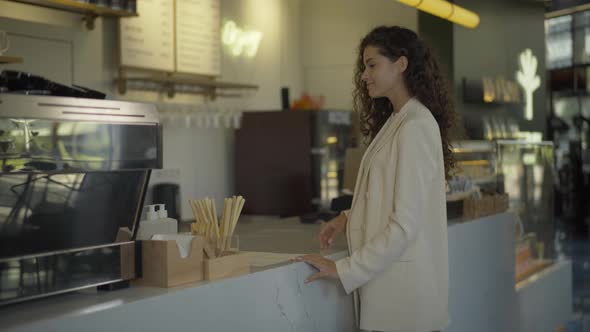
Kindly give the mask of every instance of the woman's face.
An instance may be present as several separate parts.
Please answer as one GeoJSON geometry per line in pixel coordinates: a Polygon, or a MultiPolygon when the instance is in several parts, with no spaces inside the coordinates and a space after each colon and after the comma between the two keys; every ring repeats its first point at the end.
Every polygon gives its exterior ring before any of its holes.
{"type": "Polygon", "coordinates": [[[400,88],[403,83],[403,73],[407,66],[407,59],[402,56],[397,61],[393,61],[379,53],[379,48],[372,46],[367,46],[363,52],[363,61],[365,68],[361,78],[365,82],[370,98],[376,98],[385,97],[395,95],[393,92],[400,88]]]}

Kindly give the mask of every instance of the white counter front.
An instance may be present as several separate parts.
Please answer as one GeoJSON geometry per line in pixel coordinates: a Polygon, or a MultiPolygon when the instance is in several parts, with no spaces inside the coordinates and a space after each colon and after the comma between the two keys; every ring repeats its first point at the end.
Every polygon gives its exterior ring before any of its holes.
{"type": "MultiPolygon", "coordinates": [[[[45,332],[82,331],[292,331],[355,331],[352,297],[346,295],[337,281],[322,281],[304,285],[304,280],[315,271],[304,263],[292,263],[286,262],[265,267],[253,266],[251,274],[212,282],[204,282],[167,289],[146,287],[137,287],[109,292],[100,292],[89,290],[22,303],[0,308],[0,331],[41,331],[45,332]]],[[[300,224],[296,218],[279,220],[275,218],[245,218],[244,223],[237,228],[242,250],[259,252],[298,253],[319,252],[319,246],[314,238],[320,226],[300,224]]],[[[348,255],[343,236],[328,253],[330,258],[337,259],[348,255]]],[[[251,255],[253,262],[269,261],[269,256],[255,254],[251,255]]]]}
{"type": "MultiPolygon", "coordinates": [[[[254,267],[251,274],[208,283],[205,282],[168,289],[137,287],[105,293],[88,290],[0,308],[0,330],[6,331],[212,331],[356,331],[353,312],[352,297],[345,294],[339,282],[324,280],[308,284],[302,282],[315,271],[305,264],[285,262],[263,267],[254,267]]],[[[539,296],[522,293],[517,299],[514,278],[514,216],[504,213],[462,223],[450,223],[449,228],[450,314],[451,322],[444,332],[518,331],[523,310],[518,304],[530,298],[540,301],[539,296]]],[[[246,220],[238,228],[242,251],[290,253],[296,254],[318,252],[315,238],[320,225],[300,224],[297,219],[254,218],[246,220]]],[[[555,294],[562,294],[559,305],[571,308],[571,278],[568,287],[567,266],[571,271],[571,264],[563,263],[558,271],[564,271],[561,286],[551,288],[555,294]]],[[[328,255],[335,259],[347,256],[346,245],[342,236],[328,255]]],[[[541,280],[552,280],[548,271],[541,280]]],[[[537,313],[528,311],[528,320],[537,313]]],[[[530,290],[543,288],[528,286],[530,290]]],[[[270,257],[259,257],[268,261],[270,257]]]]}

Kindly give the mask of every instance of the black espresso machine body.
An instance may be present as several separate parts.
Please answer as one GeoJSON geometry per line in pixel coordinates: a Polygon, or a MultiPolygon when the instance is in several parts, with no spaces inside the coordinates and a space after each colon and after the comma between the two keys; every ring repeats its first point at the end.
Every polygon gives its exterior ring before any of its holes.
{"type": "Polygon", "coordinates": [[[134,236],[137,230],[151,169],[162,167],[161,131],[155,106],[146,104],[79,98],[0,94],[0,305],[86,288],[112,285],[136,277],[134,236]]]}

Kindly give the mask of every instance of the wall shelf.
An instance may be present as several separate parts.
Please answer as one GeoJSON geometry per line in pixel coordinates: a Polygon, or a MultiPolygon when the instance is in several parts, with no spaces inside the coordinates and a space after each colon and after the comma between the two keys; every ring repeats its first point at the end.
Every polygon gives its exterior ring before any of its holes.
{"type": "Polygon", "coordinates": [[[242,90],[258,90],[258,85],[239,83],[218,81],[213,78],[198,76],[179,76],[171,73],[163,74],[153,74],[145,76],[127,77],[126,72],[121,70],[118,78],[114,79],[120,94],[124,94],[129,90],[147,90],[165,92],[171,98],[177,93],[181,92],[185,93],[206,95],[213,99],[217,97],[238,97],[243,96],[235,91],[242,90]],[[233,93],[227,91],[234,91],[233,93]]]}
{"type": "Polygon", "coordinates": [[[23,59],[19,57],[4,56],[0,56],[0,64],[9,64],[22,63],[23,61],[23,59]]]}
{"type": "Polygon", "coordinates": [[[137,13],[124,10],[116,10],[108,7],[98,6],[93,4],[80,2],[73,0],[12,0],[12,1],[54,9],[76,13],[84,15],[83,21],[84,20],[88,29],[91,30],[94,28],[94,21],[98,16],[107,17],[126,17],[137,16],[137,13]]]}

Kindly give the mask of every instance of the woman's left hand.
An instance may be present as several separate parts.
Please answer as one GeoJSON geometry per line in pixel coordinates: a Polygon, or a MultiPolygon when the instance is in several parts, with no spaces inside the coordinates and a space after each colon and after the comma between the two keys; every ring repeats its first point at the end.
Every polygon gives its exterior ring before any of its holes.
{"type": "Polygon", "coordinates": [[[338,276],[335,262],[329,259],[325,258],[320,255],[316,254],[310,254],[308,255],[300,256],[295,258],[294,261],[301,261],[305,262],[315,268],[319,271],[305,280],[305,284],[311,282],[321,278],[338,278],[338,276]]]}

